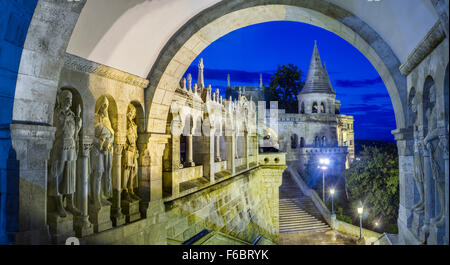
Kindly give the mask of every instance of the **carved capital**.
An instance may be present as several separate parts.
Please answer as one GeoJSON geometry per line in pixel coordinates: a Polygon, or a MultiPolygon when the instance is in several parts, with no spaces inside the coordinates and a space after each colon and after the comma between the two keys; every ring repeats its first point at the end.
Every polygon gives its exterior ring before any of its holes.
{"type": "Polygon", "coordinates": [[[124,148],[125,144],[121,143],[114,143],[114,155],[121,155],[124,148]]]}

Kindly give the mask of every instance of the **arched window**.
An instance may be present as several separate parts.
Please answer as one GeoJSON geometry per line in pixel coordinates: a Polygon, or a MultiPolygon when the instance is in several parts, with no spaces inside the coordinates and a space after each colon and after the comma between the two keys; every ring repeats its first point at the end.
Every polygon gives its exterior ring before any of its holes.
{"type": "Polygon", "coordinates": [[[317,135],[315,138],[315,142],[314,143],[315,147],[319,147],[320,143],[319,142],[319,138],[317,135]]]}
{"type": "Polygon", "coordinates": [[[304,147],[305,145],[305,141],[303,137],[301,137],[300,140],[300,147],[304,147]]]}
{"type": "Polygon", "coordinates": [[[324,136],[322,138],[322,142],[321,144],[324,148],[326,145],[326,137],[324,136]]]}
{"type": "Polygon", "coordinates": [[[301,105],[300,113],[303,114],[305,113],[305,109],[304,102],[302,102],[301,105]]]}
{"type": "Polygon", "coordinates": [[[312,113],[318,113],[318,106],[317,102],[314,102],[312,106],[312,113]]]}
{"type": "Polygon", "coordinates": [[[326,112],[325,109],[325,105],[322,101],[321,105],[320,110],[321,113],[325,113],[326,112]]]}
{"type": "Polygon", "coordinates": [[[296,149],[298,145],[298,138],[297,134],[293,134],[292,136],[291,134],[291,149],[296,149]]]}

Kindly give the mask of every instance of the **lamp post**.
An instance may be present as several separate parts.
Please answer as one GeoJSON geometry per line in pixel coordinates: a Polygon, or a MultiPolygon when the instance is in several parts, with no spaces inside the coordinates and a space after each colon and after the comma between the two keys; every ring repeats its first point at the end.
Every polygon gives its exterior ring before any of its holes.
{"type": "Polygon", "coordinates": [[[334,214],[334,198],[335,190],[336,189],[332,188],[330,189],[330,193],[332,201],[332,214],[334,214]]]}
{"type": "Polygon", "coordinates": [[[357,209],[360,219],[360,238],[359,238],[361,241],[362,237],[362,219],[363,211],[364,209],[361,201],[360,200],[360,204],[358,208],[357,209]]]}
{"type": "Polygon", "coordinates": [[[330,160],[326,158],[322,158],[318,160],[320,161],[319,162],[320,166],[317,167],[322,170],[323,174],[323,186],[322,199],[325,203],[325,170],[329,169],[328,168],[327,166],[329,165],[330,161],[330,160]]]}

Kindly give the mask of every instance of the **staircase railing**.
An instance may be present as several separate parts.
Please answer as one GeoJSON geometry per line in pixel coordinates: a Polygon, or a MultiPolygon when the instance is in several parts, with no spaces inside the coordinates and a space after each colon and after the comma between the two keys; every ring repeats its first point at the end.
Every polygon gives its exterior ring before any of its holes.
{"type": "Polygon", "coordinates": [[[328,225],[332,226],[331,214],[330,212],[324,203],[315,190],[309,188],[305,183],[294,167],[293,167],[291,163],[286,170],[291,176],[297,184],[302,192],[311,199],[314,204],[314,205],[328,224],[328,225]]]}

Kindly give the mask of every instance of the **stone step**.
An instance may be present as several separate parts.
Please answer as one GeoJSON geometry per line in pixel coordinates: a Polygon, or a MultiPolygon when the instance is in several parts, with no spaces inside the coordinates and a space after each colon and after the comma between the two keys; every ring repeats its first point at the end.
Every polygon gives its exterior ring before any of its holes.
{"type": "Polygon", "coordinates": [[[286,222],[300,220],[317,220],[317,219],[311,216],[301,216],[303,217],[295,216],[288,216],[290,217],[286,217],[280,218],[280,223],[282,222],[286,222]]]}
{"type": "Polygon", "coordinates": [[[279,228],[280,230],[296,228],[301,229],[309,229],[324,228],[328,228],[330,227],[326,225],[310,224],[305,224],[303,225],[288,225],[280,226],[279,228]]]}
{"type": "Polygon", "coordinates": [[[327,225],[322,222],[317,220],[318,219],[311,219],[307,220],[296,220],[286,221],[280,222],[280,228],[282,224],[284,226],[293,225],[297,225],[295,224],[301,225],[299,224],[306,225],[310,224],[321,225],[327,225]]]}
{"type": "Polygon", "coordinates": [[[305,232],[322,231],[327,231],[332,229],[329,227],[318,227],[316,228],[292,228],[280,229],[280,233],[293,232],[305,232]]]}

